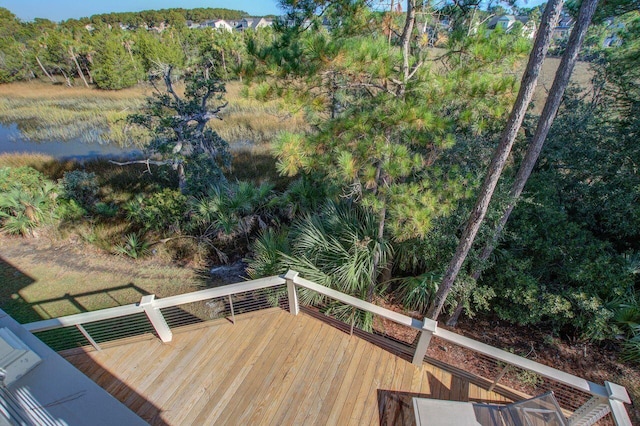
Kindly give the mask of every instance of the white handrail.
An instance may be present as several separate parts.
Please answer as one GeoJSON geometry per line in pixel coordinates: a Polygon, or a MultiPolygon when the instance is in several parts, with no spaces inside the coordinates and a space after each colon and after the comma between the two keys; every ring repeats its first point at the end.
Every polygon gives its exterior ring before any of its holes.
{"type": "MultiPolygon", "coordinates": [[[[153,307],[158,309],[226,296],[239,293],[285,284],[286,282],[282,277],[276,276],[223,286],[214,288],[153,300],[153,307]]],[[[82,313],[51,319],[34,322],[22,325],[30,332],[39,332],[54,329],[121,317],[144,312],[144,308],[138,303],[103,309],[96,311],[82,313]]]]}
{"type": "MultiPolygon", "coordinates": [[[[308,289],[318,293],[416,330],[430,333],[444,340],[497,360],[519,367],[568,386],[585,392],[595,396],[607,398],[609,401],[630,402],[626,389],[620,386],[614,385],[613,391],[605,387],[557,369],[536,362],[514,354],[437,327],[437,322],[426,318],[422,321],[373,304],[326,287],[300,277],[294,272],[290,271],[287,276],[296,286],[308,289]]],[[[232,295],[286,284],[287,280],[281,276],[274,276],[255,280],[233,284],[154,300],[151,298],[149,303],[154,310],[232,295]]],[[[145,312],[145,307],[137,303],[30,323],[23,326],[29,331],[36,332],[77,325],[145,312]]],[[[622,404],[613,408],[626,412],[622,404]]],[[[607,382],[607,386],[613,385],[607,382]]]]}
{"type": "Polygon", "coordinates": [[[137,304],[131,304],[110,308],[95,311],[82,313],[51,319],[34,322],[22,325],[30,332],[37,332],[82,324],[125,316],[144,312],[144,309],[137,304]]]}
{"type": "Polygon", "coordinates": [[[426,324],[422,321],[410,317],[373,304],[329,288],[297,276],[293,280],[296,285],[303,287],[353,306],[398,323],[420,331],[424,329],[433,332],[436,330],[437,321],[427,320],[426,324]]]}
{"type": "MultiPolygon", "coordinates": [[[[443,329],[435,326],[438,322],[427,319],[427,329],[433,332],[435,336],[447,341],[500,361],[525,369],[558,382],[593,395],[609,397],[605,387],[591,382],[587,380],[517,355],[443,329]]],[[[342,293],[297,276],[293,279],[296,285],[312,290],[360,309],[365,310],[403,325],[422,331],[424,322],[342,293]]]]}
{"type": "Polygon", "coordinates": [[[530,371],[542,376],[594,395],[608,397],[608,394],[604,386],[593,383],[584,379],[554,368],[539,363],[534,361],[463,336],[441,328],[435,331],[435,336],[447,341],[498,360],[530,371]]]}
{"type": "Polygon", "coordinates": [[[260,279],[253,280],[240,283],[226,285],[214,288],[188,293],[154,300],[154,307],[159,309],[176,306],[189,303],[212,299],[245,292],[282,285],[286,283],[285,279],[279,276],[273,276],[260,279]]]}

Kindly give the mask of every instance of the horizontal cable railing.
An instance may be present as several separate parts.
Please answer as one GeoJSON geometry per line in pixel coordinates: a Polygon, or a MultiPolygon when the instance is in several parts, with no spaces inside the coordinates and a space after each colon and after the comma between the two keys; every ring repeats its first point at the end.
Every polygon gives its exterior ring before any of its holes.
{"type": "Polygon", "coordinates": [[[564,410],[578,413],[579,418],[570,424],[592,424],[599,419],[602,424],[631,425],[623,403],[630,401],[624,388],[608,382],[603,386],[514,354],[437,327],[437,323],[429,319],[419,320],[331,289],[300,277],[292,270],[283,277],[275,276],[158,299],[152,295],[144,296],[139,303],[26,324],[27,328],[56,350],[91,345],[100,351],[100,344],[132,336],[156,334],[164,343],[172,340],[172,329],[223,318],[235,322],[235,316],[273,307],[279,307],[297,315],[300,308],[299,301],[313,301],[303,308],[308,314],[321,318],[344,331],[361,337],[419,365],[426,361],[467,376],[486,388],[495,391],[515,400],[552,389],[564,410]],[[459,356],[454,359],[438,353],[454,349],[459,356]],[[581,418],[595,418],[593,413],[599,413],[593,422],[579,422],[581,418]],[[472,374],[465,371],[471,364],[474,368],[472,374]],[[604,416],[610,409],[612,416],[604,416]]]}
{"type": "Polygon", "coordinates": [[[572,425],[593,424],[632,425],[623,404],[630,402],[627,392],[620,386],[610,383],[602,386],[565,372],[443,329],[436,326],[435,322],[428,319],[421,321],[351,297],[304,279],[291,271],[286,275],[292,283],[301,288],[310,289],[333,299],[369,312],[402,327],[400,333],[395,328],[391,334],[385,330],[382,334],[375,326],[367,330],[372,335],[384,334],[387,340],[393,341],[413,352],[414,363],[420,354],[426,362],[438,362],[433,353],[445,345],[458,346],[472,358],[467,361],[456,360],[445,356],[446,361],[437,363],[446,368],[452,365],[464,374],[469,364],[479,368],[478,381],[487,388],[503,394],[514,400],[524,399],[530,395],[543,393],[548,390],[553,390],[562,408],[569,413],[576,413],[570,419],[572,425]],[[403,342],[400,336],[406,335],[416,334],[410,344],[407,339],[403,342]],[[426,335],[426,346],[421,349],[421,339],[426,335]],[[422,335],[419,339],[417,333],[422,335]]]}
{"type": "Polygon", "coordinates": [[[25,328],[33,333],[56,351],[91,345],[99,351],[101,344],[130,337],[156,334],[165,342],[165,336],[171,336],[171,329],[221,318],[228,318],[234,322],[236,315],[276,306],[288,310],[288,302],[286,295],[285,280],[278,276],[251,281],[158,299],[151,296],[144,296],[140,303],[126,305],[25,324],[25,328]],[[156,313],[160,314],[160,324],[158,323],[156,313]]]}

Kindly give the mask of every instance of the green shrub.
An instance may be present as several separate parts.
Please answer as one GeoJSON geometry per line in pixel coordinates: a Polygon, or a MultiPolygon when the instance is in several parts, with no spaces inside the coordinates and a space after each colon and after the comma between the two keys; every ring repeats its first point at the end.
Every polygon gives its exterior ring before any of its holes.
{"type": "Polygon", "coordinates": [[[55,210],[56,206],[57,188],[55,184],[45,178],[43,174],[29,167],[8,168],[0,168],[0,228],[5,232],[18,235],[26,235],[31,234],[33,230],[39,226],[50,222],[56,218],[55,210]]]}
{"type": "Polygon", "coordinates": [[[150,244],[137,234],[133,233],[125,235],[124,242],[115,246],[114,250],[116,254],[125,255],[134,259],[144,257],[150,254],[150,244]]]}
{"type": "Polygon", "coordinates": [[[158,231],[170,229],[179,230],[181,226],[186,220],[187,204],[187,197],[176,190],[166,188],[161,191],[148,195],[139,194],[132,200],[126,203],[123,208],[127,215],[127,218],[144,229],[158,231]]]}
{"type": "Polygon", "coordinates": [[[75,170],[73,171],[65,172],[63,177],[59,182],[61,189],[61,196],[64,198],[77,201],[81,206],[87,209],[92,207],[95,202],[99,190],[99,186],[97,181],[96,174],[79,170],[75,170]]]}
{"type": "Polygon", "coordinates": [[[21,167],[4,167],[0,168],[0,193],[8,192],[13,189],[24,192],[28,192],[33,194],[38,192],[48,180],[42,173],[28,166],[23,166],[21,167]]]}
{"type": "Polygon", "coordinates": [[[97,202],[94,206],[95,213],[101,216],[109,218],[114,217],[118,214],[118,210],[119,210],[117,205],[111,203],[97,202]]]}
{"type": "Polygon", "coordinates": [[[191,208],[194,221],[204,230],[203,234],[214,234],[221,233],[229,237],[240,234],[246,237],[258,227],[264,228],[269,217],[272,213],[275,203],[273,195],[273,185],[265,183],[257,187],[250,182],[239,182],[235,184],[213,187],[205,197],[191,200],[191,208]]]}
{"type": "Polygon", "coordinates": [[[72,199],[68,200],[63,198],[58,204],[56,212],[58,217],[62,220],[71,221],[77,221],[84,217],[88,212],[76,201],[72,199]]]}

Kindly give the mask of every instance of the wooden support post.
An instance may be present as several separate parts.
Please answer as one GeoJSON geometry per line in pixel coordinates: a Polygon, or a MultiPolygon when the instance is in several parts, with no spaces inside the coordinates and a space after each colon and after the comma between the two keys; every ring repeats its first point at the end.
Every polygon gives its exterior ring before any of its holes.
{"type": "Polygon", "coordinates": [[[101,351],[101,349],[97,342],[95,341],[81,324],[76,324],[76,327],[97,351],[101,351]]]}
{"type": "Polygon", "coordinates": [[[352,337],[355,324],[355,319],[356,307],[352,308],[351,322],[350,333],[350,337],[351,335],[352,337]]]}
{"type": "Polygon", "coordinates": [[[511,366],[508,363],[501,371],[493,382],[487,390],[488,392],[492,392],[495,387],[498,383],[504,376],[507,373],[511,366]]]}
{"type": "Polygon", "coordinates": [[[291,314],[296,316],[299,312],[299,306],[297,292],[295,286],[294,279],[300,274],[295,271],[289,270],[284,277],[286,280],[288,294],[289,308],[291,314]]]}
{"type": "Polygon", "coordinates": [[[164,317],[159,309],[154,307],[154,303],[155,295],[150,295],[142,296],[139,306],[143,308],[148,318],[156,331],[162,342],[166,343],[172,341],[172,333],[164,317]]]}
{"type": "Polygon", "coordinates": [[[422,330],[415,350],[413,359],[412,363],[419,367],[423,365],[423,361],[430,343],[431,337],[435,333],[437,326],[437,322],[425,317],[423,323],[422,330]]]}
{"type": "Polygon", "coordinates": [[[228,295],[229,299],[230,309],[232,318],[232,322],[235,326],[235,320],[234,309],[232,300],[232,296],[230,294],[229,297],[228,295]]]}

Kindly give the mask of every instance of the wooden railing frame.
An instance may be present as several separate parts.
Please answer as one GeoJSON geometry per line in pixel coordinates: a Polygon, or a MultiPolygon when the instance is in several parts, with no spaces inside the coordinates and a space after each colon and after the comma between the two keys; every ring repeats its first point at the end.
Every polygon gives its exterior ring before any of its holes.
{"type": "MultiPolygon", "coordinates": [[[[594,401],[607,404],[617,426],[632,426],[624,404],[631,402],[625,387],[606,381],[604,386],[596,384],[565,372],[437,327],[437,322],[427,318],[421,321],[331,289],[300,277],[297,271],[289,271],[283,276],[275,276],[158,299],[153,295],[143,296],[139,303],[127,305],[25,324],[24,327],[32,333],[71,326],[81,326],[87,323],[127,316],[144,312],[163,342],[171,341],[172,333],[162,314],[161,309],[267,288],[286,285],[290,314],[297,315],[300,310],[296,287],[306,288],[328,297],[418,331],[420,335],[413,357],[413,363],[420,368],[433,335],[444,340],[505,363],[521,368],[592,395],[592,399],[576,411],[579,416],[570,418],[572,425],[588,424],[592,421],[594,410],[588,407],[595,406],[594,401]]],[[[89,338],[92,345],[98,346],[89,338]]]]}

